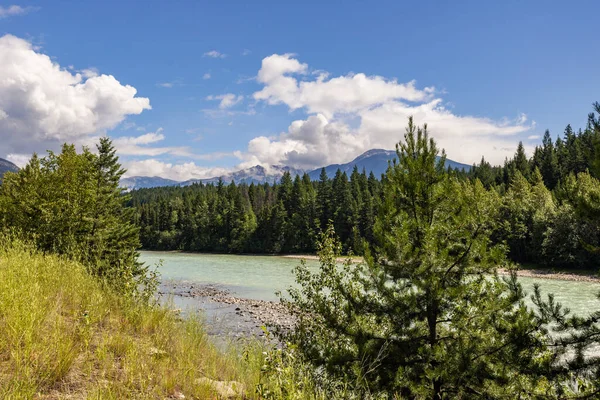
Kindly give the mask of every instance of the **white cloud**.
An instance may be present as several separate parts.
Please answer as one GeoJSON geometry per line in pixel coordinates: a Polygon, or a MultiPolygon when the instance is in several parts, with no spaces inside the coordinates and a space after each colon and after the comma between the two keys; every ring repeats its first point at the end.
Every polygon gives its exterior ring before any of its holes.
{"type": "Polygon", "coordinates": [[[166,88],[180,87],[185,86],[184,82],[180,79],[176,79],[176,80],[164,82],[160,82],[156,84],[156,86],[166,88]]]}
{"type": "Polygon", "coordinates": [[[93,67],[91,68],[84,69],[78,72],[82,73],[81,74],[83,78],[87,79],[96,77],[100,75],[98,69],[97,69],[93,67]]]}
{"type": "Polygon", "coordinates": [[[230,108],[237,104],[243,100],[243,95],[236,95],[232,93],[229,93],[215,96],[213,95],[206,96],[206,100],[220,100],[219,107],[222,110],[230,108]]]}
{"type": "Polygon", "coordinates": [[[327,73],[320,71],[315,80],[305,80],[299,81],[295,75],[306,75],[308,71],[308,66],[299,62],[289,54],[279,55],[275,54],[263,59],[261,68],[258,73],[257,82],[264,84],[264,88],[253,95],[256,100],[262,100],[272,105],[285,103],[291,110],[306,108],[309,113],[321,113],[330,118],[339,113],[354,113],[376,105],[394,100],[422,101],[429,99],[434,89],[429,87],[422,90],[416,89],[414,80],[405,84],[378,76],[368,76],[362,73],[346,75],[329,79],[327,73]]]}
{"type": "Polygon", "coordinates": [[[35,7],[23,7],[16,5],[12,5],[7,7],[0,6],[0,19],[7,18],[11,16],[14,16],[23,15],[33,11],[36,11],[38,9],[35,7]]]}
{"type": "Polygon", "coordinates": [[[202,78],[205,80],[207,80],[211,78],[211,74],[209,73],[205,73],[202,78]]]}
{"type": "Polygon", "coordinates": [[[270,138],[262,136],[250,140],[246,153],[237,153],[237,156],[243,160],[239,167],[246,168],[257,164],[266,165],[278,165],[283,164],[308,169],[332,163],[344,163],[368,148],[368,138],[352,132],[348,126],[338,121],[330,122],[323,114],[311,115],[305,120],[293,121],[286,132],[275,138],[270,138]]]}
{"type": "Polygon", "coordinates": [[[246,56],[252,53],[251,52],[249,49],[244,49],[241,54],[242,56],[246,56]]]}
{"type": "Polygon", "coordinates": [[[205,57],[216,58],[225,58],[226,56],[227,55],[219,52],[220,51],[213,50],[211,51],[206,52],[202,55],[205,57]]]}
{"type": "Polygon", "coordinates": [[[31,159],[31,155],[25,154],[11,154],[13,153],[6,155],[6,159],[10,161],[16,165],[21,168],[25,166],[29,161],[31,159]]]}
{"type": "Polygon", "coordinates": [[[147,159],[139,161],[127,161],[122,164],[127,170],[126,177],[137,176],[158,176],[179,181],[183,181],[191,179],[201,179],[221,176],[231,171],[226,168],[197,166],[194,162],[190,162],[178,164],[168,163],[155,159],[147,159]]]}
{"type": "Polygon", "coordinates": [[[150,147],[149,145],[158,143],[164,140],[163,128],[159,128],[154,132],[150,132],[139,136],[131,137],[119,137],[113,139],[113,143],[119,155],[152,156],[168,154],[188,157],[192,155],[187,147],[150,147]]]}
{"type": "Polygon", "coordinates": [[[0,118],[0,154],[30,154],[35,151],[42,152],[48,149],[55,149],[63,142],[78,142],[91,136],[101,134],[121,123],[129,115],[134,115],[151,108],[148,98],[136,97],[137,91],[134,87],[122,84],[112,75],[90,75],[90,71],[83,73],[72,73],[55,62],[49,57],[36,51],[30,42],[11,35],[0,36],[0,107],[2,118],[0,118]]]}
{"type": "Polygon", "coordinates": [[[527,116],[521,112],[514,120],[503,119],[499,121],[488,118],[454,114],[445,107],[442,99],[433,87],[417,88],[415,82],[400,83],[396,80],[359,73],[330,78],[326,71],[310,71],[308,65],[300,62],[292,54],[275,55],[264,58],[256,80],[265,86],[253,94],[254,99],[271,104],[286,104],[290,110],[305,109],[309,114],[306,119],[292,122],[287,131],[271,138],[261,136],[250,141],[246,151],[237,153],[244,167],[254,164],[283,164],[305,168],[311,168],[333,163],[347,162],[367,150],[374,148],[392,149],[403,136],[408,117],[413,115],[417,124],[427,123],[431,136],[435,138],[440,148],[445,148],[451,159],[469,164],[480,161],[482,154],[492,163],[501,164],[505,157],[513,155],[517,142],[514,137],[530,130],[535,126],[535,122],[527,123],[527,116]]]}
{"type": "Polygon", "coordinates": [[[541,136],[539,135],[531,135],[527,137],[527,139],[532,140],[540,139],[541,136]]]}

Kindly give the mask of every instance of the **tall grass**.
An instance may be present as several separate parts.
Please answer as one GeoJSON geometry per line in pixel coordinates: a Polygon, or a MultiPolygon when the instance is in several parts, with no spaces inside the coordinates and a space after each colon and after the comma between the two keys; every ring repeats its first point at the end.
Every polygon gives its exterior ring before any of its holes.
{"type": "Polygon", "coordinates": [[[245,358],[235,351],[222,353],[210,341],[199,318],[194,316],[182,320],[167,307],[147,306],[122,298],[87,274],[81,264],[53,255],[41,255],[22,243],[14,242],[8,244],[0,242],[0,399],[43,398],[137,399],[188,398],[216,398],[211,385],[197,379],[238,381],[246,387],[246,397],[256,398],[255,390],[261,379],[261,352],[255,347],[245,352],[245,358]]]}

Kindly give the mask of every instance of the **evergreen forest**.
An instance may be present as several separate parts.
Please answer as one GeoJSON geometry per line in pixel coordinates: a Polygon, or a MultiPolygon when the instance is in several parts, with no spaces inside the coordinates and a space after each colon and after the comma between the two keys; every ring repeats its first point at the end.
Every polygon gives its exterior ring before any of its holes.
{"type": "MultiPolygon", "coordinates": [[[[307,175],[293,177],[286,172],[278,184],[196,184],[186,187],[164,187],[132,191],[130,205],[136,209],[135,224],[139,226],[142,248],[154,250],[178,250],[200,252],[250,253],[315,253],[320,233],[326,232],[330,220],[345,254],[363,255],[367,247],[376,243],[373,229],[382,205],[382,184],[388,177],[368,174],[355,168],[349,176],[339,170],[333,179],[328,178],[323,169],[318,181],[312,182],[307,175]]],[[[600,210],[594,206],[594,200],[600,196],[600,104],[596,102],[582,129],[574,130],[569,124],[562,134],[553,138],[549,131],[545,132],[541,145],[537,145],[529,158],[520,142],[513,157],[500,166],[493,166],[483,158],[468,171],[448,169],[447,173],[462,180],[480,180],[484,187],[499,196],[497,220],[492,235],[494,243],[506,243],[510,259],[516,262],[566,268],[592,268],[600,263],[600,253],[594,250],[600,246],[600,210]]]]}

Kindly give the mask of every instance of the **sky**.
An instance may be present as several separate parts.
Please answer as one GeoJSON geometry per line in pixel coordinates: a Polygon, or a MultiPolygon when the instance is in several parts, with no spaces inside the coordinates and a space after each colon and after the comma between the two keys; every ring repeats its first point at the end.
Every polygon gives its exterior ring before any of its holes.
{"type": "Polygon", "coordinates": [[[308,170],[334,163],[344,163],[372,148],[392,149],[402,139],[408,116],[413,115],[418,124],[427,123],[429,132],[451,160],[471,164],[483,157],[497,165],[513,155],[520,140],[530,154],[547,128],[555,138],[569,123],[576,129],[584,127],[592,103],[600,100],[600,54],[597,50],[598,1],[417,1],[186,1],[27,1],[7,3],[0,0],[0,156],[23,166],[34,152],[57,151],[64,142],[93,148],[100,136],[111,136],[128,176],[157,176],[179,180],[211,177],[255,165],[287,165],[308,170]]]}

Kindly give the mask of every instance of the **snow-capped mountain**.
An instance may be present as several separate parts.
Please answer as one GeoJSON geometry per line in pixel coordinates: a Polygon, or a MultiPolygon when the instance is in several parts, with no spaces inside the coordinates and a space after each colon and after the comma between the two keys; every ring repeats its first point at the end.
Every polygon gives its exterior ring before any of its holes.
{"type": "MultiPolygon", "coordinates": [[[[259,165],[216,177],[204,179],[193,179],[181,182],[157,177],[133,177],[121,179],[121,184],[129,190],[162,186],[187,186],[195,183],[216,184],[221,179],[226,185],[233,181],[237,184],[242,183],[251,184],[274,183],[279,181],[285,172],[289,171],[292,177],[304,174],[305,170],[297,169],[292,167],[275,165],[267,168],[259,165]]],[[[355,165],[361,173],[363,169],[368,173],[373,172],[377,178],[388,168],[388,162],[396,157],[396,151],[377,149],[372,149],[359,156],[349,163],[343,164],[332,164],[324,167],[328,176],[333,179],[338,169],[350,175],[355,165]]],[[[470,170],[471,166],[446,159],[446,166],[459,169],[470,170]]],[[[312,180],[318,180],[321,172],[321,167],[307,173],[312,180]]]]}
{"type": "MultiPolygon", "coordinates": [[[[349,163],[343,164],[334,164],[324,167],[329,178],[333,178],[338,170],[346,172],[349,176],[356,165],[360,173],[365,170],[368,175],[371,171],[378,178],[388,169],[388,162],[396,158],[396,152],[391,150],[377,149],[372,149],[362,154],[349,163]]],[[[462,169],[466,171],[470,170],[471,166],[457,162],[452,160],[446,159],[446,167],[451,167],[455,169],[462,169]]],[[[321,172],[321,167],[307,173],[312,180],[318,180],[321,172]]]]}
{"type": "Polygon", "coordinates": [[[216,184],[221,179],[226,185],[232,182],[249,184],[253,183],[257,184],[268,183],[274,183],[278,182],[286,171],[291,173],[292,177],[303,174],[303,170],[293,168],[293,167],[274,165],[266,168],[257,164],[256,166],[241,170],[217,177],[205,179],[193,179],[181,183],[182,186],[187,186],[192,184],[201,182],[207,184],[216,184]]]}
{"type": "Polygon", "coordinates": [[[121,185],[129,190],[148,188],[163,186],[188,186],[196,183],[211,184],[217,184],[221,179],[226,185],[232,182],[238,183],[254,184],[273,183],[278,182],[287,170],[293,177],[299,174],[303,174],[305,171],[286,166],[271,166],[268,168],[258,165],[256,166],[215,177],[203,179],[193,179],[181,182],[159,177],[141,177],[137,176],[121,179],[121,185]]]}

